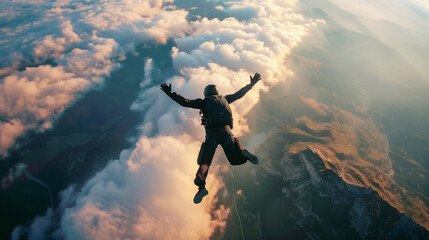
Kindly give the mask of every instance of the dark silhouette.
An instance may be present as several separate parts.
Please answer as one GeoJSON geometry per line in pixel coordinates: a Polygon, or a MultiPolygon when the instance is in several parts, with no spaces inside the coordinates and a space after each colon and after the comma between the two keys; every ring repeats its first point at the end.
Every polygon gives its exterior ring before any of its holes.
{"type": "Polygon", "coordinates": [[[202,199],[208,192],[205,187],[207,176],[217,145],[221,145],[227,158],[231,165],[241,165],[248,161],[256,165],[259,161],[257,157],[246,150],[239,142],[238,138],[234,137],[231,131],[233,124],[232,113],[229,104],[241,98],[261,79],[260,74],[256,73],[253,77],[250,75],[250,83],[235,93],[225,96],[219,95],[216,85],[208,85],[204,90],[204,99],[199,99],[190,100],[180,95],[175,92],[171,93],[171,84],[162,83],[161,88],[169,97],[182,106],[201,110],[200,111],[202,123],[205,127],[206,135],[205,142],[203,142],[199,153],[197,162],[199,166],[194,183],[200,188],[194,198],[194,203],[200,203],[202,199]]]}

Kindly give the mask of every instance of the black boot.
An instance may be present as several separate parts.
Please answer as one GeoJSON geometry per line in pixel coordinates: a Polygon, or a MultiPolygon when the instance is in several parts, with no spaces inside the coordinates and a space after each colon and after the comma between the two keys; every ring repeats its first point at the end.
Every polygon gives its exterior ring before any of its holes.
{"type": "Polygon", "coordinates": [[[245,149],[244,150],[243,148],[242,153],[251,163],[256,165],[257,164],[259,163],[259,158],[258,160],[257,156],[254,155],[249,152],[245,149]]]}
{"type": "Polygon", "coordinates": [[[201,202],[204,196],[206,196],[208,193],[207,189],[205,187],[201,187],[195,196],[193,200],[194,203],[197,204],[201,202]]]}

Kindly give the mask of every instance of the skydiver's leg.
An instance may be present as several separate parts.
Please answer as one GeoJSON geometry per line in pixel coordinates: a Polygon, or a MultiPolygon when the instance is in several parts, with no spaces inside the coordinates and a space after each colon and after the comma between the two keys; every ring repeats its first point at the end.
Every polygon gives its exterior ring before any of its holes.
{"type": "Polygon", "coordinates": [[[194,180],[194,184],[201,188],[205,187],[206,181],[207,176],[210,165],[206,164],[202,164],[204,165],[200,165],[197,171],[196,176],[194,180]]]}
{"type": "Polygon", "coordinates": [[[194,197],[193,201],[196,205],[202,201],[203,197],[207,195],[208,193],[207,189],[205,187],[207,175],[216,149],[217,145],[211,144],[206,140],[202,145],[199,154],[197,163],[199,164],[199,168],[198,168],[194,182],[199,188],[199,189],[195,196],[194,197]]]}
{"type": "Polygon", "coordinates": [[[228,135],[224,143],[222,144],[221,145],[224,151],[227,158],[231,165],[239,165],[244,164],[248,160],[243,154],[244,147],[243,147],[238,139],[239,138],[234,137],[230,130],[229,132],[228,130],[228,135]]]}
{"type": "Polygon", "coordinates": [[[213,140],[206,136],[206,141],[202,143],[198,157],[197,164],[198,162],[199,167],[194,180],[195,185],[196,185],[200,188],[204,187],[206,183],[207,174],[213,159],[214,154],[217,146],[217,143],[212,141],[213,140]]]}

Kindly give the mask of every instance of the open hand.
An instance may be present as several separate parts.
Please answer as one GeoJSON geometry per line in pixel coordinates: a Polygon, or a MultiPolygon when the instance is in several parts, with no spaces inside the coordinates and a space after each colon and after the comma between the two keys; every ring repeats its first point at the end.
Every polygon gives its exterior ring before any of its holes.
{"type": "Polygon", "coordinates": [[[252,77],[251,75],[250,78],[251,85],[255,85],[260,79],[261,81],[261,77],[259,73],[254,73],[256,74],[252,77]]]}
{"type": "Polygon", "coordinates": [[[167,85],[166,83],[162,83],[160,86],[162,91],[163,91],[168,95],[172,94],[171,93],[171,84],[167,85]]]}

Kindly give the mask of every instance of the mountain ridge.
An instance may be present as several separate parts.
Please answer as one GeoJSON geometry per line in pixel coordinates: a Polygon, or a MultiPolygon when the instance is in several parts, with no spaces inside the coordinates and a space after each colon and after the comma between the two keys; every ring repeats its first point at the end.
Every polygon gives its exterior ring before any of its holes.
{"type": "MultiPolygon", "coordinates": [[[[251,171],[254,181],[240,184],[240,194],[236,196],[238,207],[241,213],[245,235],[245,239],[429,239],[429,232],[409,217],[392,206],[379,195],[377,191],[370,187],[363,187],[347,183],[342,177],[337,174],[317,148],[310,145],[299,151],[291,152],[286,149],[280,149],[284,154],[278,164],[273,163],[269,157],[261,169],[251,171]],[[256,227],[257,231],[248,231],[256,227]],[[259,193],[252,194],[252,190],[259,193]]],[[[233,216],[227,225],[223,239],[227,239],[237,237],[237,227],[235,223],[237,219],[233,216]]],[[[269,150],[263,154],[273,154],[269,150]]],[[[240,177],[244,177],[245,173],[241,173],[240,177]]],[[[216,234],[212,237],[220,236],[216,234]]]]}

